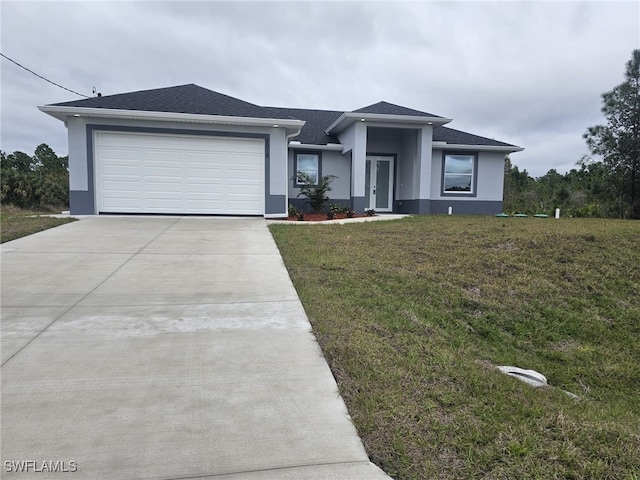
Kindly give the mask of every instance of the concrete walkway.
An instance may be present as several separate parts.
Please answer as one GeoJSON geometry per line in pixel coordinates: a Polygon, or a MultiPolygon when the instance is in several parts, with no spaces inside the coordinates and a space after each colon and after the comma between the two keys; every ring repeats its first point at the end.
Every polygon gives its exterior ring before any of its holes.
{"type": "Polygon", "coordinates": [[[263,218],[92,217],[2,245],[2,329],[1,458],[2,478],[165,479],[379,479],[390,478],[370,463],[349,417],[334,380],[311,331],[310,325],[263,218]],[[62,475],[63,469],[77,471],[62,475]]]}

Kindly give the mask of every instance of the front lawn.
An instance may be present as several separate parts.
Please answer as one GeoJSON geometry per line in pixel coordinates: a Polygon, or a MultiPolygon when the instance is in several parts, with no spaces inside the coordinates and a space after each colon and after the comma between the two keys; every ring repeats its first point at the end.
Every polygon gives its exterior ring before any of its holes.
{"type": "Polygon", "coordinates": [[[640,222],[608,220],[425,216],[393,221],[360,224],[309,226],[274,225],[270,227],[371,460],[396,479],[536,478],[543,479],[640,479],[640,222]],[[497,365],[512,365],[536,370],[547,376],[551,387],[538,390],[496,371],[497,365]],[[580,396],[576,401],[565,390],[580,396]]]}
{"type": "Polygon", "coordinates": [[[7,207],[3,206],[0,212],[0,243],[6,242],[57,226],[74,221],[74,218],[58,218],[47,216],[47,213],[22,210],[14,207],[7,207]]]}

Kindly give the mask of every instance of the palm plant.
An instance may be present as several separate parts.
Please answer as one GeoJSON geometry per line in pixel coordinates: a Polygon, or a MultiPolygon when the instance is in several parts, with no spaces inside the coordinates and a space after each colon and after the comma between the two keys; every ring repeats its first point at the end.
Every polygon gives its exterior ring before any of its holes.
{"type": "Polygon", "coordinates": [[[330,185],[333,180],[338,177],[334,175],[326,175],[320,178],[316,185],[315,183],[309,174],[302,172],[298,172],[297,179],[298,183],[302,184],[300,191],[297,196],[303,196],[307,198],[305,205],[309,205],[311,209],[314,213],[320,213],[330,199],[327,194],[332,189],[330,185]]]}

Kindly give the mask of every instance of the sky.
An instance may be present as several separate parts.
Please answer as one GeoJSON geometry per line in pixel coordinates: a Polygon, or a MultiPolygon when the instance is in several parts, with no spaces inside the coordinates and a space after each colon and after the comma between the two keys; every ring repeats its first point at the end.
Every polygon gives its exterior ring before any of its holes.
{"type": "MultiPolygon", "coordinates": [[[[90,97],[94,89],[106,95],[193,83],[258,105],[351,111],[383,100],[453,119],[447,126],[524,147],[524,151],[510,155],[513,163],[536,178],[553,169],[564,174],[589,152],[582,136],[589,126],[604,123],[601,94],[624,81],[624,70],[633,50],[640,47],[640,1],[413,1],[409,2],[305,1],[218,2],[214,1],[85,1],[78,2],[1,0],[1,52],[47,79],[90,97]]],[[[38,144],[47,143],[60,156],[68,154],[65,124],[39,111],[36,106],[83,98],[46,82],[1,57],[1,120],[0,149],[7,153],[19,150],[32,155],[38,144]]]]}

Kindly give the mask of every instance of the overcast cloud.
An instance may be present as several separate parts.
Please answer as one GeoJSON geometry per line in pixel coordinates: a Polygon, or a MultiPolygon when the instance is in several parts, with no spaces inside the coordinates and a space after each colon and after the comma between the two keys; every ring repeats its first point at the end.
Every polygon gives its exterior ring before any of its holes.
{"type": "MultiPolygon", "coordinates": [[[[41,2],[1,1],[2,53],[63,86],[91,96],[93,86],[104,95],[192,83],[260,105],[341,110],[352,110],[383,100],[454,119],[448,126],[525,147],[525,151],[511,155],[514,163],[537,177],[552,168],[567,172],[587,151],[582,135],[588,126],[603,123],[600,95],[623,81],[624,66],[634,48],[640,48],[640,1],[534,2],[257,2],[123,2],[119,1],[41,2]]],[[[31,154],[39,143],[47,143],[60,155],[68,154],[65,125],[37,110],[36,106],[81,98],[55,87],[1,58],[2,150],[8,153],[18,150],[31,154]]]]}

